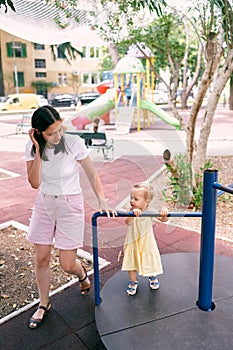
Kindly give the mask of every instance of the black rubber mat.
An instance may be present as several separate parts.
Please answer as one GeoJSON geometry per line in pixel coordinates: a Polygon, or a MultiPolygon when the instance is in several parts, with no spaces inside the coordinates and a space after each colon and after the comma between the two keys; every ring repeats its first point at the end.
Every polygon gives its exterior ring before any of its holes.
{"type": "Polygon", "coordinates": [[[233,324],[232,320],[233,300],[233,259],[228,257],[216,256],[215,261],[213,300],[216,307],[214,311],[210,312],[201,311],[196,305],[198,294],[199,266],[199,255],[194,253],[163,254],[162,259],[165,273],[159,277],[161,285],[158,291],[149,290],[148,278],[139,278],[138,293],[134,296],[127,296],[125,290],[128,283],[128,277],[127,273],[119,271],[107,282],[101,292],[102,303],[95,309],[96,323],[101,339],[107,348],[112,350],[129,349],[168,349],[208,349],[215,350],[230,349],[233,344],[233,324]]]}

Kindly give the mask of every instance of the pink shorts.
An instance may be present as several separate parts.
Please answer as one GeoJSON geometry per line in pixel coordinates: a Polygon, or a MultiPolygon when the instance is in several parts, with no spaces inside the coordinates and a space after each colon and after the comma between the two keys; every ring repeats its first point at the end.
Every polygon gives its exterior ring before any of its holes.
{"type": "Polygon", "coordinates": [[[54,246],[59,249],[70,250],[78,248],[83,246],[84,232],[84,207],[82,194],[56,196],[39,193],[36,199],[27,235],[27,239],[31,242],[37,244],[51,245],[54,241],[54,246]]]}

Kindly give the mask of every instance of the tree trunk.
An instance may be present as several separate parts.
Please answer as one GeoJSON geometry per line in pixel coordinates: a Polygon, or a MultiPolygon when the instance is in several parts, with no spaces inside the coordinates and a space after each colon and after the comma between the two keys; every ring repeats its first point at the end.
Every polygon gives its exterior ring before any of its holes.
{"type": "Polygon", "coordinates": [[[229,94],[230,92],[229,99],[229,109],[232,110],[233,110],[233,74],[232,72],[230,79],[230,89],[229,94]]]}
{"type": "Polygon", "coordinates": [[[117,48],[115,44],[113,43],[109,43],[109,52],[111,56],[113,64],[114,64],[115,67],[118,62],[120,58],[119,57],[119,53],[117,48]]]}
{"type": "Polygon", "coordinates": [[[205,56],[206,58],[206,65],[198,91],[197,95],[193,104],[190,114],[190,116],[187,127],[186,146],[188,160],[192,165],[194,155],[195,145],[195,139],[194,141],[197,117],[200,109],[202,105],[203,100],[210,85],[213,79],[216,70],[220,62],[221,58],[223,54],[223,50],[221,46],[219,50],[217,48],[217,39],[216,34],[210,33],[207,40],[205,56]]]}
{"type": "Polygon", "coordinates": [[[217,78],[213,87],[211,95],[209,98],[208,103],[206,107],[206,111],[202,120],[202,124],[199,137],[196,154],[193,164],[194,172],[195,174],[200,173],[200,168],[203,168],[205,163],[208,140],[211,131],[211,127],[213,122],[214,115],[217,105],[220,96],[225,86],[233,71],[233,48],[228,52],[228,56],[226,58],[225,63],[220,72],[217,78]]]}
{"type": "Polygon", "coordinates": [[[0,96],[4,96],[5,95],[4,91],[3,76],[2,61],[1,43],[1,31],[0,34],[0,96]]]}

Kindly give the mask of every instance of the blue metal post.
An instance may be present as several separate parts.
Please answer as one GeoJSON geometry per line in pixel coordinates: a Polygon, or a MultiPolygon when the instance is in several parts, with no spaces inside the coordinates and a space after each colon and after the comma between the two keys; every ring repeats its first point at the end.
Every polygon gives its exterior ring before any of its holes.
{"type": "Polygon", "coordinates": [[[201,242],[200,257],[199,284],[199,292],[197,304],[199,308],[205,311],[210,311],[213,309],[212,296],[213,276],[214,266],[214,255],[215,235],[216,213],[216,207],[217,195],[216,191],[213,186],[213,183],[217,181],[218,174],[216,169],[209,169],[204,172],[203,193],[202,216],[201,242]]]}
{"type": "Polygon", "coordinates": [[[93,254],[94,274],[94,282],[95,300],[95,304],[96,306],[100,305],[101,301],[100,296],[100,290],[99,271],[98,251],[98,245],[97,226],[97,219],[99,215],[102,215],[99,213],[95,213],[92,217],[92,230],[93,250],[93,254]]]}

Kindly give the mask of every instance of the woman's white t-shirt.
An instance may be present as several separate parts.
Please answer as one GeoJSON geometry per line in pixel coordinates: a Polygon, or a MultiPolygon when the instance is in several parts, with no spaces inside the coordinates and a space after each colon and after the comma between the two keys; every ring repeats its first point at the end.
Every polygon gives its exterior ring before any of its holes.
{"type": "MultiPolygon", "coordinates": [[[[66,149],[64,153],[60,151],[60,152],[54,155],[54,149],[46,148],[45,152],[48,159],[47,161],[42,160],[42,165],[41,182],[40,189],[43,193],[51,195],[65,195],[78,194],[82,192],[81,190],[79,177],[78,160],[82,160],[88,156],[89,152],[85,145],[84,140],[77,136],[66,134],[64,137],[65,149],[66,149]]],[[[32,141],[30,140],[26,143],[25,152],[26,161],[34,160],[34,157],[31,153],[32,145],[32,141]]]]}

